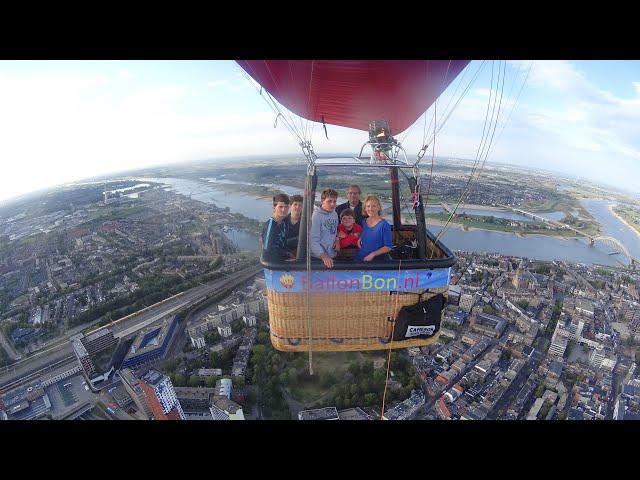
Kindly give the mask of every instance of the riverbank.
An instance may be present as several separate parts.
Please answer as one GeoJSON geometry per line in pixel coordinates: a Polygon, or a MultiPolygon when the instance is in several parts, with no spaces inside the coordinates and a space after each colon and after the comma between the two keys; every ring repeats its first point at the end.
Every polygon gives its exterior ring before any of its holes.
{"type": "Polygon", "coordinates": [[[616,205],[612,204],[609,204],[608,207],[609,212],[630,229],[639,237],[640,237],[640,231],[634,227],[634,226],[629,223],[621,216],[617,213],[615,211],[613,207],[616,205]]]}
{"type": "MultiPolygon", "coordinates": [[[[480,210],[484,210],[502,212],[510,212],[510,210],[499,207],[489,206],[477,204],[462,204],[458,207],[457,212],[463,212],[465,208],[480,210]]],[[[441,208],[443,203],[430,203],[425,206],[428,208],[430,207],[435,208],[441,208]]],[[[448,204],[451,208],[455,208],[455,203],[453,204],[448,204]]]]}

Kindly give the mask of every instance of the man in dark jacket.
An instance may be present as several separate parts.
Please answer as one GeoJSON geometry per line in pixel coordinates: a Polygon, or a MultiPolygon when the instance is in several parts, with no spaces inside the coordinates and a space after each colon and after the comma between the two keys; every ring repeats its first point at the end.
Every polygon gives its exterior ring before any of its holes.
{"type": "Polygon", "coordinates": [[[285,220],[289,212],[289,206],[290,202],[289,197],[285,194],[279,194],[273,197],[273,216],[264,225],[261,237],[264,257],[269,260],[285,260],[293,257],[288,251],[286,242],[289,223],[285,220]]]}
{"type": "Polygon", "coordinates": [[[340,205],[336,208],[336,212],[339,218],[342,211],[348,208],[353,210],[355,214],[355,219],[357,224],[361,226],[365,218],[367,218],[366,214],[363,214],[363,205],[361,201],[360,202],[361,191],[358,185],[353,184],[348,187],[346,192],[347,194],[348,201],[340,205]]]}

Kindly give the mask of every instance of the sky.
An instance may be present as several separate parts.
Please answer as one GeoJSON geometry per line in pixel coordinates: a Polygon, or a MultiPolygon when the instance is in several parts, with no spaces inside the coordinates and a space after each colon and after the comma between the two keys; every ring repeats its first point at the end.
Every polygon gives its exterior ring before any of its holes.
{"type": "MultiPolygon", "coordinates": [[[[250,155],[301,155],[299,145],[280,120],[274,129],[275,115],[235,61],[47,61],[0,61],[0,202],[40,189],[97,176],[149,166],[250,155]]],[[[547,169],[640,193],[640,61],[506,61],[504,88],[496,82],[502,62],[472,61],[437,101],[408,131],[396,135],[412,158],[423,144],[425,129],[432,133],[435,109],[436,139],[427,155],[473,159],[477,157],[487,110],[492,113],[494,99],[501,98],[498,120],[487,161],[547,169]]],[[[328,125],[328,141],[320,125],[302,122],[295,125],[308,128],[316,153],[358,152],[368,134],[356,130],[328,125]]]]}

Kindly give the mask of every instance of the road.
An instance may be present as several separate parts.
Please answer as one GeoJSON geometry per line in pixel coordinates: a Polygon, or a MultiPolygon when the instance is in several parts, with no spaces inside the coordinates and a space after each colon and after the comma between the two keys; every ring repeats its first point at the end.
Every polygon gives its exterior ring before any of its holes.
{"type": "Polygon", "coordinates": [[[511,404],[513,400],[527,380],[530,374],[537,369],[540,362],[543,356],[538,350],[534,350],[532,357],[527,359],[526,362],[501,397],[487,415],[487,420],[495,420],[501,418],[505,411],[511,404]]]}
{"type": "MultiPolygon", "coordinates": [[[[147,307],[137,314],[130,315],[121,321],[115,321],[107,326],[113,331],[115,337],[122,338],[132,335],[146,326],[164,317],[196,303],[219,291],[229,290],[258,274],[263,267],[259,264],[250,266],[224,277],[191,289],[163,303],[151,307],[147,307]]],[[[75,359],[70,342],[66,341],[60,343],[13,364],[0,370],[0,388],[4,389],[9,384],[40,370],[45,369],[53,363],[60,362],[67,357],[71,360],[75,359]]]]}

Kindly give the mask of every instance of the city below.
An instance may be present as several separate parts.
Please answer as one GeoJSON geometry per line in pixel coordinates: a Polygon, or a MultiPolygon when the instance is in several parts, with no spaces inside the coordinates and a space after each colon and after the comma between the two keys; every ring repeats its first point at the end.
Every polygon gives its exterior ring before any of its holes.
{"type": "MultiPolygon", "coordinates": [[[[259,259],[259,233],[271,213],[271,198],[277,191],[295,195],[303,190],[304,165],[276,159],[146,169],[121,176],[68,185],[0,205],[0,420],[67,419],[94,420],[612,420],[640,420],[640,268],[640,201],[626,193],[547,173],[493,165],[483,170],[462,207],[456,206],[470,169],[464,161],[441,159],[434,170],[426,210],[427,227],[456,255],[437,341],[431,345],[387,351],[313,352],[312,372],[308,353],[280,352],[272,348],[265,278],[259,259]]],[[[364,192],[380,195],[386,216],[390,217],[388,185],[381,176],[357,174],[356,181],[364,192]]],[[[345,202],[345,188],[355,180],[352,172],[340,171],[319,180],[318,191],[331,185],[345,202]]]]}

